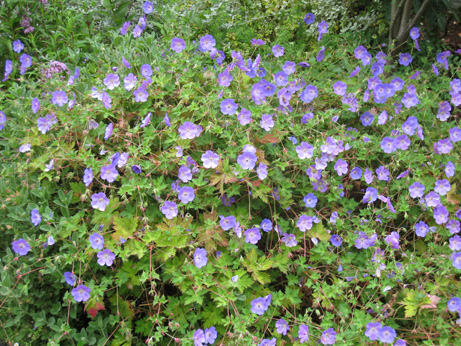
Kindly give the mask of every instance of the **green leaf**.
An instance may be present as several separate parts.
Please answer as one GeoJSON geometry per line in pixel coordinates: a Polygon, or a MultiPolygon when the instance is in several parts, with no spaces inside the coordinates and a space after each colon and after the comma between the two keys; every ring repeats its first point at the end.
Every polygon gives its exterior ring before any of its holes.
{"type": "Polygon", "coordinates": [[[133,236],[137,228],[138,222],[137,218],[133,217],[124,217],[126,218],[118,217],[114,217],[113,223],[113,227],[115,231],[112,235],[113,239],[117,241],[119,241],[121,237],[122,238],[126,240],[130,238],[133,238],[133,236]]]}

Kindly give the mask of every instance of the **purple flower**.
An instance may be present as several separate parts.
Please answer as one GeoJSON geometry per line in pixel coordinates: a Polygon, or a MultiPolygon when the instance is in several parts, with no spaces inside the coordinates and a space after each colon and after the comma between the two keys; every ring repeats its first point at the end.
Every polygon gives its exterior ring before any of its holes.
{"type": "Polygon", "coordinates": [[[425,237],[429,231],[429,226],[423,221],[421,221],[414,225],[416,235],[420,237],[425,237]]]}
{"type": "Polygon", "coordinates": [[[454,176],[455,170],[455,166],[450,160],[445,166],[445,173],[447,177],[451,177],[454,176]]]}
{"type": "Polygon", "coordinates": [[[49,123],[47,118],[45,118],[41,117],[37,119],[37,127],[40,132],[44,134],[50,130],[51,128],[51,124],[49,123]]]}
{"type": "Polygon", "coordinates": [[[383,342],[384,343],[393,343],[395,338],[396,338],[396,333],[394,329],[388,326],[384,326],[379,330],[378,335],[379,341],[383,342]]]}
{"type": "Polygon", "coordinates": [[[355,77],[360,71],[360,67],[358,65],[351,73],[349,76],[349,78],[355,77]]]}
{"type": "Polygon", "coordinates": [[[220,221],[220,225],[222,229],[226,231],[231,229],[234,228],[237,222],[235,216],[231,215],[227,217],[220,215],[221,220],[220,221]]]}
{"type": "Polygon", "coordinates": [[[4,127],[7,119],[6,120],[6,116],[4,112],[0,111],[0,131],[3,130],[4,127]]]}
{"type": "Polygon", "coordinates": [[[93,233],[89,238],[90,245],[93,249],[98,250],[102,250],[104,245],[104,239],[101,235],[97,233],[93,233]]]}
{"type": "Polygon", "coordinates": [[[195,250],[194,257],[194,263],[196,267],[200,269],[201,268],[207,264],[208,260],[207,255],[207,251],[203,248],[198,248],[195,250]]]}
{"type": "Polygon", "coordinates": [[[340,96],[344,96],[346,93],[347,88],[347,84],[341,81],[337,81],[333,86],[333,89],[335,94],[340,96]]]}
{"type": "Polygon", "coordinates": [[[456,252],[458,253],[455,253],[449,258],[452,259],[452,266],[460,270],[461,270],[461,252],[456,252]]]}
{"type": "Polygon", "coordinates": [[[19,40],[15,40],[17,41],[13,41],[12,45],[13,47],[13,51],[17,53],[20,53],[24,48],[24,44],[19,40]]]}
{"type": "Polygon", "coordinates": [[[409,53],[401,53],[399,59],[399,64],[405,66],[407,66],[411,63],[413,58],[412,57],[409,53]]]}
{"type": "Polygon", "coordinates": [[[449,247],[452,251],[457,251],[461,250],[461,237],[458,235],[455,236],[450,238],[449,241],[450,242],[449,247]]]}
{"type": "Polygon", "coordinates": [[[51,101],[52,103],[61,107],[68,102],[68,97],[64,91],[56,91],[52,93],[52,97],[51,101]]]}
{"type": "Polygon", "coordinates": [[[120,84],[120,80],[118,75],[110,73],[107,76],[103,81],[105,86],[110,90],[112,90],[119,86],[120,84]]]}
{"type": "Polygon", "coordinates": [[[124,56],[122,56],[122,62],[127,69],[130,69],[131,68],[131,64],[126,60],[124,56]]]}
{"type": "Polygon", "coordinates": [[[389,180],[389,176],[390,172],[389,171],[386,167],[382,166],[381,166],[376,170],[377,178],[377,179],[383,181],[387,181],[389,180]]]}
{"type": "Polygon", "coordinates": [[[102,211],[106,211],[105,210],[110,201],[106,196],[104,192],[99,192],[101,193],[93,194],[91,198],[92,198],[91,206],[95,209],[102,211]]]}
{"type": "Polygon", "coordinates": [[[237,111],[238,107],[239,106],[235,103],[233,99],[225,99],[227,100],[222,101],[220,105],[221,111],[223,114],[232,115],[237,111]]]}
{"type": "Polygon", "coordinates": [[[84,285],[79,285],[71,291],[73,297],[76,302],[83,302],[87,301],[90,297],[90,295],[91,289],[87,287],[84,285]]]}
{"type": "Polygon", "coordinates": [[[418,182],[414,182],[409,188],[410,196],[413,198],[419,198],[423,196],[424,194],[425,186],[422,184],[418,182]]]}
{"type": "Polygon", "coordinates": [[[281,239],[284,244],[288,247],[292,247],[297,245],[297,243],[296,238],[294,234],[290,234],[284,233],[281,239]]]}
{"type": "Polygon", "coordinates": [[[367,49],[361,45],[354,49],[354,55],[356,58],[357,59],[361,60],[365,55],[367,53],[367,49]]]}
{"type": "Polygon", "coordinates": [[[93,173],[91,168],[86,168],[84,171],[83,181],[85,185],[85,186],[89,186],[92,183],[93,179],[93,173]]]}
{"type": "Polygon", "coordinates": [[[337,247],[341,246],[342,242],[342,239],[337,235],[332,235],[330,239],[331,244],[337,247]]]}
{"type": "Polygon", "coordinates": [[[398,249],[399,247],[399,235],[397,232],[393,231],[391,234],[385,237],[385,240],[387,244],[390,244],[393,249],[398,249]]]}
{"type": "Polygon", "coordinates": [[[275,325],[276,329],[276,330],[279,334],[286,335],[287,335],[288,330],[290,329],[288,323],[282,318],[278,320],[275,325]]]}
{"type": "Polygon", "coordinates": [[[185,121],[178,129],[178,130],[182,139],[194,139],[194,138],[199,136],[201,131],[201,128],[194,124],[188,121],[185,121]]]}
{"type": "Polygon", "coordinates": [[[120,32],[123,37],[127,32],[128,28],[129,29],[131,22],[129,21],[127,22],[125,22],[122,26],[120,32]]]}
{"type": "Polygon", "coordinates": [[[272,221],[266,218],[267,219],[263,219],[260,226],[263,231],[267,232],[271,231],[273,226],[272,221]]]}
{"type": "Polygon", "coordinates": [[[258,177],[260,180],[264,180],[268,175],[267,166],[266,164],[260,162],[256,171],[257,171],[258,177]]]}
{"type": "Polygon", "coordinates": [[[132,90],[135,86],[137,81],[137,77],[132,73],[129,73],[124,79],[124,86],[127,91],[132,90]]]}
{"type": "Polygon", "coordinates": [[[76,276],[71,272],[65,272],[64,274],[64,278],[67,284],[71,286],[73,286],[75,284],[76,280],[76,276]]]}
{"type": "Polygon", "coordinates": [[[302,92],[301,91],[300,98],[303,102],[308,103],[312,102],[318,95],[318,91],[316,87],[313,85],[308,85],[302,92]]]}
{"type": "Polygon", "coordinates": [[[306,62],[301,62],[296,65],[306,68],[310,66],[311,65],[306,62]]]}
{"type": "Polygon", "coordinates": [[[143,11],[147,14],[148,14],[152,13],[153,9],[153,3],[149,1],[145,1],[145,3],[143,5],[143,11]]]}
{"type": "Polygon", "coordinates": [[[332,328],[330,328],[322,332],[322,335],[320,341],[323,345],[332,345],[335,343],[336,339],[336,331],[332,328]]]}
{"type": "Polygon", "coordinates": [[[265,41],[264,41],[260,39],[256,39],[254,37],[251,41],[252,46],[261,46],[265,44],[265,41]]]}
{"type": "Polygon", "coordinates": [[[348,163],[345,161],[341,159],[338,159],[334,167],[334,168],[337,172],[338,175],[341,176],[345,174],[347,174],[348,170],[348,163]]]}
{"type": "Polygon", "coordinates": [[[164,119],[164,123],[165,121],[166,126],[171,127],[170,119],[168,115],[168,113],[166,113],[164,119]]]}
{"type": "Polygon", "coordinates": [[[362,122],[363,126],[370,126],[372,123],[374,119],[374,116],[369,112],[364,112],[360,118],[361,122],[362,122]]]}
{"type": "Polygon", "coordinates": [[[299,229],[300,231],[305,232],[311,229],[313,225],[313,220],[311,216],[308,216],[304,214],[299,217],[296,225],[299,229]]]}
{"type": "Polygon", "coordinates": [[[445,51],[437,54],[436,58],[437,62],[438,62],[443,65],[446,70],[448,70],[448,58],[451,54],[451,52],[449,51],[445,51]]]}
{"type": "Polygon", "coordinates": [[[11,60],[6,60],[5,62],[5,66],[4,79],[1,81],[3,82],[7,80],[9,76],[13,69],[13,64],[11,60]]]}
{"type": "Polygon", "coordinates": [[[41,223],[41,217],[39,211],[36,209],[32,209],[30,218],[31,222],[34,226],[36,226],[41,223]]]}
{"type": "Polygon", "coordinates": [[[141,67],[141,75],[146,78],[147,78],[151,77],[153,73],[152,68],[149,64],[143,64],[141,67]]]}
{"type": "Polygon", "coordinates": [[[133,37],[136,38],[140,37],[143,31],[143,29],[138,25],[136,25],[133,30],[133,37]]]}
{"type": "Polygon", "coordinates": [[[33,98],[31,105],[32,105],[32,110],[34,114],[37,113],[40,108],[40,103],[38,99],[38,98],[34,97],[36,98],[33,98]]]}
{"type": "Polygon", "coordinates": [[[211,345],[214,343],[218,335],[215,327],[213,325],[212,327],[205,329],[205,343],[207,343],[211,345]]]}
{"type": "Polygon", "coordinates": [[[133,92],[133,94],[135,97],[135,101],[138,102],[146,102],[149,95],[147,89],[141,86],[133,92]]]}
{"type": "Polygon", "coordinates": [[[110,183],[114,182],[118,175],[118,172],[115,166],[116,165],[111,164],[107,166],[103,166],[101,169],[101,179],[103,179],[110,183]]]}
{"type": "Polygon", "coordinates": [[[245,231],[244,234],[246,238],[245,237],[245,242],[252,244],[257,244],[257,243],[261,238],[261,234],[258,228],[250,228],[245,231]]]}
{"type": "Polygon", "coordinates": [[[260,124],[261,128],[262,128],[266,131],[270,131],[274,126],[275,124],[272,115],[266,114],[262,114],[260,124]]]}
{"type": "Polygon", "coordinates": [[[309,328],[307,325],[303,324],[301,324],[301,325],[298,332],[298,336],[299,340],[301,343],[306,343],[304,342],[308,341],[309,335],[309,328]]]}
{"type": "Polygon", "coordinates": [[[318,200],[316,196],[312,193],[308,193],[303,199],[304,202],[306,207],[309,208],[315,208],[316,205],[318,200]]]}
{"type": "Polygon", "coordinates": [[[307,13],[303,19],[303,21],[304,21],[306,25],[312,24],[315,20],[315,18],[314,14],[310,13],[308,13],[308,15],[307,13]]]}
{"type": "Polygon", "coordinates": [[[250,152],[244,152],[244,153],[238,156],[237,158],[237,162],[241,167],[242,169],[246,170],[250,170],[254,168],[256,164],[257,159],[256,155],[250,152]]]}
{"type": "Polygon", "coordinates": [[[440,204],[433,210],[433,216],[435,220],[436,223],[440,225],[445,223],[448,221],[449,213],[445,206],[444,206],[440,204]]]}
{"type": "Polygon", "coordinates": [[[193,337],[194,342],[194,346],[203,346],[203,343],[205,343],[205,335],[203,330],[201,329],[199,329],[195,331],[193,337]]]}
{"type": "Polygon", "coordinates": [[[318,41],[320,41],[323,35],[323,34],[327,33],[328,29],[328,25],[325,21],[321,21],[318,25],[318,31],[319,35],[318,37],[318,41]]]}
{"type": "Polygon", "coordinates": [[[425,197],[425,202],[427,206],[431,207],[435,207],[439,205],[440,203],[440,196],[436,193],[434,191],[430,191],[425,197]]]}
{"type": "Polygon", "coordinates": [[[382,328],[381,322],[380,324],[379,322],[373,323],[371,322],[367,324],[365,334],[369,339],[373,341],[377,340],[379,336],[379,332],[382,328]]]}
{"type": "Polygon", "coordinates": [[[372,183],[374,178],[373,176],[373,172],[368,168],[366,168],[366,170],[364,174],[365,181],[367,184],[371,184],[372,183]]]}
{"type": "Polygon", "coordinates": [[[178,174],[178,178],[183,182],[186,183],[191,180],[192,180],[192,174],[191,170],[187,166],[183,165],[179,168],[178,174]]]}
{"type": "Polygon", "coordinates": [[[108,140],[112,134],[113,132],[113,123],[111,123],[106,127],[105,132],[104,140],[108,140]]]}
{"type": "Polygon", "coordinates": [[[22,153],[30,151],[31,147],[31,144],[30,143],[26,143],[26,144],[21,145],[18,150],[22,153]]]}
{"type": "Polygon", "coordinates": [[[357,180],[361,178],[362,174],[362,169],[360,167],[356,167],[351,170],[350,175],[351,179],[357,180]]]}
{"type": "Polygon", "coordinates": [[[461,225],[460,221],[454,220],[449,220],[446,225],[446,227],[449,231],[452,234],[459,233],[461,229],[461,225]]]}
{"type": "Polygon", "coordinates": [[[225,69],[223,72],[218,74],[218,84],[221,86],[226,87],[230,86],[231,82],[232,82],[233,78],[228,69],[225,69]]]}
{"type": "Polygon", "coordinates": [[[114,260],[115,260],[115,256],[112,252],[112,251],[108,249],[104,249],[104,250],[98,252],[97,255],[98,258],[97,263],[101,266],[107,265],[105,266],[110,266],[112,265],[114,260]]]}
{"type": "Polygon", "coordinates": [[[448,101],[444,101],[439,103],[437,118],[442,121],[446,121],[450,116],[450,111],[453,109],[448,101]]]}
{"type": "Polygon", "coordinates": [[[264,314],[267,310],[270,304],[270,298],[269,296],[257,298],[251,301],[251,312],[256,314],[260,316],[264,314]]]}
{"type": "Polygon", "coordinates": [[[141,174],[142,172],[142,170],[140,166],[138,165],[133,165],[132,167],[132,171],[136,174],[141,174]]]}
{"type": "Polygon", "coordinates": [[[438,151],[443,154],[448,154],[453,148],[453,146],[450,140],[451,139],[444,139],[440,140],[435,144],[438,151]]]}
{"type": "Polygon", "coordinates": [[[21,63],[21,70],[24,70],[29,67],[32,66],[32,59],[29,55],[25,54],[22,54],[19,59],[19,60],[21,63]]]}
{"type": "Polygon", "coordinates": [[[391,153],[397,150],[397,146],[394,138],[389,137],[385,137],[381,142],[381,147],[385,153],[391,153]]]}
{"type": "Polygon", "coordinates": [[[165,201],[163,206],[162,206],[160,210],[164,214],[167,219],[172,219],[178,215],[178,210],[177,205],[175,202],[165,201]]]}
{"type": "Polygon", "coordinates": [[[143,120],[140,126],[138,127],[143,128],[149,124],[151,119],[151,113],[149,112],[143,120]]]}
{"type": "Polygon", "coordinates": [[[303,159],[307,159],[312,157],[313,155],[314,147],[310,144],[306,142],[302,141],[300,145],[296,147],[296,151],[298,155],[298,158],[303,159]]]}
{"type": "Polygon", "coordinates": [[[219,162],[219,155],[210,150],[207,150],[201,157],[203,164],[204,167],[207,168],[215,168],[218,166],[219,162]]]}
{"type": "Polygon", "coordinates": [[[362,200],[363,203],[373,203],[377,198],[377,189],[376,189],[372,187],[369,187],[367,188],[362,200]]]}
{"type": "Polygon", "coordinates": [[[25,256],[29,252],[31,248],[27,241],[22,238],[20,238],[16,241],[13,241],[12,244],[12,248],[15,253],[21,256],[25,256]]]}
{"type": "Polygon", "coordinates": [[[287,73],[283,71],[279,71],[274,75],[274,79],[277,86],[286,86],[288,83],[288,75],[287,73]]]}
{"type": "Polygon", "coordinates": [[[410,30],[409,34],[410,36],[413,40],[417,40],[420,36],[420,32],[418,27],[414,27],[410,30]]]}
{"type": "Polygon", "coordinates": [[[323,45],[320,50],[317,54],[316,58],[317,62],[321,62],[324,59],[325,55],[325,48],[323,45]]]}
{"type": "Polygon", "coordinates": [[[296,64],[294,62],[290,61],[286,61],[282,68],[285,73],[290,74],[295,73],[296,69],[296,64]]]}
{"type": "Polygon", "coordinates": [[[371,68],[371,73],[372,71],[373,76],[377,76],[381,75],[384,71],[384,65],[382,63],[376,62],[378,63],[374,63],[371,68]]]}
{"type": "Polygon", "coordinates": [[[407,135],[403,134],[405,135],[397,136],[399,137],[395,138],[395,142],[398,149],[405,150],[407,150],[411,144],[411,142],[407,135]]]}
{"type": "Polygon", "coordinates": [[[448,310],[452,312],[456,312],[461,309],[461,299],[458,297],[453,297],[448,301],[447,306],[448,310]]]}
{"type": "Polygon", "coordinates": [[[186,47],[185,41],[181,38],[173,38],[171,42],[171,50],[176,51],[174,52],[179,53],[183,51],[186,47]]]}
{"type": "Polygon", "coordinates": [[[208,34],[200,38],[199,48],[203,51],[208,51],[215,47],[216,43],[216,42],[212,35],[208,34]]]}
{"type": "Polygon", "coordinates": [[[277,44],[278,45],[273,46],[272,51],[275,57],[279,57],[284,55],[284,47],[281,46],[277,44]]]}
{"type": "Polygon", "coordinates": [[[461,141],[461,129],[457,127],[452,127],[454,128],[449,129],[449,138],[453,143],[457,143],[457,142],[461,141]]]}
{"type": "Polygon", "coordinates": [[[178,197],[181,202],[185,204],[186,204],[193,201],[195,198],[195,196],[194,189],[190,187],[186,186],[183,187],[179,189],[178,197]]]}

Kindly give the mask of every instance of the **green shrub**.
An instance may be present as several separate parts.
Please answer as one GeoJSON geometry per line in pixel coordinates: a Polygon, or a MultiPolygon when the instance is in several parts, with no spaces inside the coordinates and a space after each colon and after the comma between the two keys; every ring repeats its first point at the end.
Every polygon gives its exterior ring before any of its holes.
{"type": "MultiPolygon", "coordinates": [[[[4,341],[35,345],[141,345],[200,344],[199,333],[216,328],[216,345],[261,345],[274,338],[277,344],[327,344],[334,331],[337,345],[363,345],[370,342],[367,324],[377,322],[396,331],[396,338],[379,335],[381,341],[404,339],[408,345],[454,345],[460,322],[453,297],[461,296],[459,254],[455,233],[459,231],[459,111],[461,83],[456,77],[456,66],[442,67],[448,55],[414,56],[420,68],[374,64],[383,54],[374,50],[371,65],[357,59],[357,43],[349,44],[342,36],[326,33],[320,41],[309,41],[310,51],[276,41],[253,47],[244,59],[224,48],[229,42],[216,40],[216,47],[227,55],[221,64],[197,48],[200,38],[183,31],[186,48],[178,54],[171,49],[170,23],[157,28],[167,36],[160,39],[148,30],[133,38],[134,22],[124,37],[119,31],[106,33],[113,45],[94,45],[88,61],[47,78],[40,70],[50,65],[33,55],[33,63],[21,76],[16,52],[14,68],[0,97],[0,110],[6,115],[0,141],[3,158],[0,166],[1,228],[0,314],[4,341]],[[368,90],[373,71],[382,69],[375,91],[368,90]],[[271,50],[276,43],[284,45],[285,55],[276,58],[271,50]],[[309,327],[309,341],[297,339],[302,324],[309,327]],[[124,78],[131,73],[138,79],[128,91],[124,78]],[[234,79],[225,87],[222,74],[227,70],[234,79]],[[385,98],[379,95],[392,83],[396,87],[385,98]],[[343,95],[337,81],[346,82],[348,91],[343,95]],[[282,318],[290,326],[287,334],[282,336],[283,325],[282,318]],[[425,186],[421,200],[415,182],[425,186]],[[39,110],[32,110],[34,97],[40,101],[39,110]],[[406,84],[399,91],[397,76],[406,84]],[[245,121],[246,111],[251,112],[251,122],[245,121]],[[98,235],[104,238],[104,245],[98,246],[98,235]],[[439,69],[438,77],[431,68],[432,63],[439,69]],[[122,61],[123,57],[132,65],[129,69],[122,61]],[[220,156],[216,165],[210,157],[220,156]],[[350,77],[358,65],[361,71],[350,77]],[[117,75],[120,85],[110,79],[117,75]]],[[[304,13],[292,20],[302,22],[304,13]]]]}

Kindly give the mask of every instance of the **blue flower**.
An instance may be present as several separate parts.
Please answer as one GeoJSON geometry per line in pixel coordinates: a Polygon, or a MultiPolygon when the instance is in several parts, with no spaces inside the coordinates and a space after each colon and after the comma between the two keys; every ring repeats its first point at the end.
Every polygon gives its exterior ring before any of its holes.
{"type": "Polygon", "coordinates": [[[313,193],[308,193],[303,199],[304,202],[306,207],[309,208],[315,208],[315,207],[317,203],[318,199],[313,193]]]}
{"type": "Polygon", "coordinates": [[[68,285],[72,286],[74,285],[76,281],[76,277],[73,273],[69,272],[65,272],[64,275],[65,280],[68,285]]]}
{"type": "Polygon", "coordinates": [[[207,264],[208,260],[207,255],[207,251],[203,248],[198,248],[195,250],[194,257],[194,263],[196,267],[200,269],[201,268],[207,264]]]}
{"type": "Polygon", "coordinates": [[[41,216],[38,210],[36,209],[32,209],[30,219],[33,225],[36,226],[41,223],[41,216]]]}

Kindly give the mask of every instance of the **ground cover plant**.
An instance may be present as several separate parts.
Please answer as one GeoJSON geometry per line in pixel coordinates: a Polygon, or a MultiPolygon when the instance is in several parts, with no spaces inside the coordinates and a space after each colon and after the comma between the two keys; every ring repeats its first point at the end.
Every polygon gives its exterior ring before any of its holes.
{"type": "Polygon", "coordinates": [[[2,84],[8,86],[0,96],[1,192],[0,306],[1,340],[12,345],[236,345],[457,345],[461,326],[460,147],[459,111],[461,87],[455,55],[460,52],[430,51],[425,55],[422,29],[412,28],[407,46],[395,60],[385,55],[385,46],[365,47],[329,33],[329,23],[309,13],[298,18],[316,37],[309,52],[254,38],[249,53],[227,50],[210,34],[195,38],[186,31],[166,32],[159,38],[148,29],[154,6],[145,1],[139,20],[127,22],[115,32],[107,32],[114,44],[96,47],[93,54],[79,66],[43,62],[18,40],[11,43],[15,56],[6,61],[2,84]]]}

